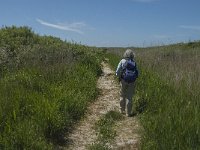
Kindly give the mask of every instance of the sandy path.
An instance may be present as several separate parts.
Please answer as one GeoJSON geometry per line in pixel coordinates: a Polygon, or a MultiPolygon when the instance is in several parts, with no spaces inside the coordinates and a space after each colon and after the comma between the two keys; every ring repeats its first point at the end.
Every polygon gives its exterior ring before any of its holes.
{"type": "MultiPolygon", "coordinates": [[[[68,138],[70,142],[71,141],[69,146],[63,149],[78,150],[83,150],[87,149],[87,145],[89,145],[95,142],[97,138],[94,128],[95,123],[100,119],[102,115],[106,114],[108,111],[113,110],[119,111],[119,86],[114,79],[114,71],[110,69],[110,68],[107,63],[102,63],[102,68],[103,72],[102,76],[98,79],[98,81],[97,85],[100,90],[100,94],[96,101],[89,106],[85,118],[84,118],[77,124],[75,128],[69,136],[68,138]]],[[[129,148],[134,149],[138,149],[139,138],[140,139],[138,134],[139,124],[136,117],[131,117],[133,118],[124,117],[126,118],[121,121],[117,122],[115,127],[117,131],[117,135],[115,139],[115,140],[111,146],[114,149],[125,149],[129,148]]]]}

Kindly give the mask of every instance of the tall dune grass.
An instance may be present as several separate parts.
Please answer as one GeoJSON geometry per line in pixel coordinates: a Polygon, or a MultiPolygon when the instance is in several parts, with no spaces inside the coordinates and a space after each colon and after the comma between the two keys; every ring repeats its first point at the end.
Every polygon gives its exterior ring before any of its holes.
{"type": "MultiPolygon", "coordinates": [[[[199,41],[194,43],[182,44],[142,49],[136,49],[137,58],[139,63],[140,76],[137,82],[135,99],[134,100],[138,111],[144,111],[140,116],[142,125],[144,130],[142,141],[142,149],[156,149],[160,150],[179,149],[195,150],[200,149],[200,135],[199,131],[200,127],[200,105],[199,101],[200,97],[200,86],[199,82],[200,64],[200,45],[199,41]]],[[[116,56],[112,56],[111,59],[116,60],[116,56]]],[[[118,50],[116,53],[122,53],[118,50]]]]}
{"type": "Polygon", "coordinates": [[[57,38],[46,36],[42,37],[33,33],[28,27],[18,27],[20,28],[14,27],[7,27],[0,30],[0,103],[0,149],[53,149],[61,141],[63,136],[74,124],[78,120],[83,116],[88,102],[95,99],[98,93],[96,86],[96,81],[98,76],[101,72],[100,64],[102,55],[100,50],[76,44],[72,44],[64,42],[57,38]]]}
{"type": "Polygon", "coordinates": [[[199,78],[200,68],[200,48],[199,43],[192,43],[194,44],[187,43],[189,44],[175,45],[150,49],[147,49],[142,52],[140,56],[142,64],[146,70],[143,72],[153,72],[157,76],[151,81],[143,79],[146,78],[152,79],[148,76],[141,78],[140,82],[147,85],[142,88],[148,92],[153,91],[153,94],[146,96],[146,98],[149,102],[148,109],[143,120],[145,131],[143,149],[200,149],[200,136],[199,132],[200,124],[199,111],[200,105],[199,101],[200,97],[200,82],[199,78]],[[159,81],[159,85],[155,83],[159,81]],[[155,115],[151,113],[156,112],[155,115]],[[153,98],[152,95],[156,95],[153,98]]]}

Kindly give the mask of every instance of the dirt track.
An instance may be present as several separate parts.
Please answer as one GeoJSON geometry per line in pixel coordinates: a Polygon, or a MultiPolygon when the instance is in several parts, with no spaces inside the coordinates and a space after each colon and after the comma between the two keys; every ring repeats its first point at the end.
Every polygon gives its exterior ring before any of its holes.
{"type": "MultiPolygon", "coordinates": [[[[85,117],[78,123],[72,133],[71,133],[68,138],[70,142],[71,141],[69,146],[63,149],[78,150],[83,150],[88,149],[85,147],[95,142],[97,138],[94,128],[95,123],[100,119],[102,115],[106,114],[108,111],[112,110],[119,111],[119,86],[114,79],[114,71],[110,69],[109,65],[106,63],[102,63],[102,68],[103,72],[102,76],[98,79],[98,81],[97,85],[100,90],[100,94],[96,101],[93,103],[91,103],[89,107],[85,117]]],[[[109,146],[113,149],[114,149],[127,150],[125,149],[137,150],[139,145],[139,141],[140,137],[138,133],[139,129],[140,128],[139,123],[136,117],[126,117],[123,120],[116,123],[115,128],[117,132],[117,135],[112,145],[109,146]]]]}

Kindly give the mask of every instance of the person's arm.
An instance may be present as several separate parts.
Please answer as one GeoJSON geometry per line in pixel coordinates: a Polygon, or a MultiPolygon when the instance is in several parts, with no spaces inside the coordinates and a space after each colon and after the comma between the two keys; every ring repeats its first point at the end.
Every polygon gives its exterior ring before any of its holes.
{"type": "Polygon", "coordinates": [[[117,75],[120,79],[121,77],[122,65],[122,61],[120,61],[117,67],[116,72],[116,77],[117,75]]]}

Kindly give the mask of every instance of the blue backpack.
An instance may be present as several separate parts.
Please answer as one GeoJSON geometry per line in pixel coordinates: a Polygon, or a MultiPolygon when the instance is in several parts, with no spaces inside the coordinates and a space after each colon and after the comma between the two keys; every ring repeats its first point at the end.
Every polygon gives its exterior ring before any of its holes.
{"type": "Polygon", "coordinates": [[[122,75],[122,79],[126,82],[131,83],[135,81],[138,76],[138,71],[136,66],[136,62],[133,60],[130,59],[126,61],[124,65],[122,75]]]}

